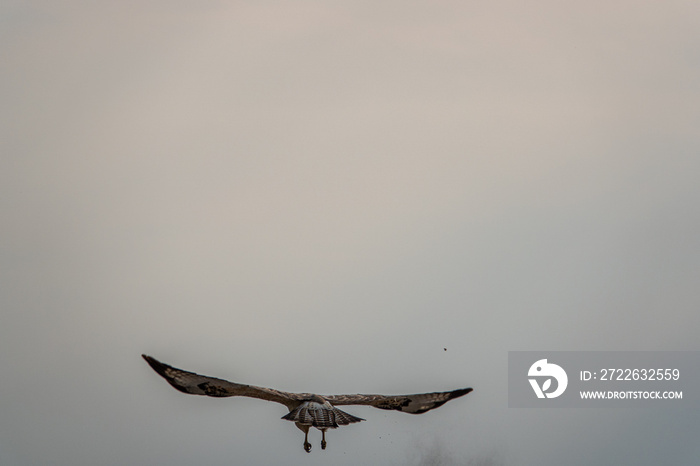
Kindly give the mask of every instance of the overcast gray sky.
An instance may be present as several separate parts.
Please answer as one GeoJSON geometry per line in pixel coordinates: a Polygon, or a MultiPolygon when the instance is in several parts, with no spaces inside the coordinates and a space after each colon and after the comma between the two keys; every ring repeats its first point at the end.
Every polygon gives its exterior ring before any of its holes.
{"type": "Polygon", "coordinates": [[[506,352],[516,350],[699,350],[700,302],[700,4],[695,1],[299,1],[4,1],[0,6],[0,464],[17,466],[249,464],[632,465],[692,465],[700,458],[698,410],[670,406],[636,409],[508,409],[506,352]],[[303,452],[301,432],[284,420],[284,407],[251,399],[215,399],[182,395],[169,387],[139,357],[144,352],[179,367],[240,382],[317,393],[411,393],[474,386],[474,393],[420,417],[355,406],[346,410],[368,421],[329,432],[327,451],[319,450],[320,433],[312,432],[313,453],[303,452]]]}

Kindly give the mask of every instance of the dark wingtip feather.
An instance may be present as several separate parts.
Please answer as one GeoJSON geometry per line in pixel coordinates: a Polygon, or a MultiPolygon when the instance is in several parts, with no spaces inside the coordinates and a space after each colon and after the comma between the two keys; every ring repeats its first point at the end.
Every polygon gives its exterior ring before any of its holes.
{"type": "Polygon", "coordinates": [[[460,397],[469,393],[473,391],[473,390],[470,386],[470,388],[459,389],[452,392],[451,393],[449,398],[450,400],[456,398],[460,397]]]}
{"type": "Polygon", "coordinates": [[[179,384],[173,377],[168,375],[166,372],[167,369],[176,369],[171,366],[162,363],[154,358],[144,354],[142,356],[155,372],[156,372],[162,377],[172,386],[176,389],[181,392],[191,394],[189,393],[193,393],[185,387],[179,384]]]}
{"type": "Polygon", "coordinates": [[[143,359],[149,364],[151,368],[159,374],[167,379],[165,372],[167,366],[154,358],[144,354],[142,354],[143,359]]]}
{"type": "Polygon", "coordinates": [[[142,354],[142,357],[151,367],[155,369],[155,366],[159,365],[163,365],[161,363],[154,358],[145,354],[142,354]]]}

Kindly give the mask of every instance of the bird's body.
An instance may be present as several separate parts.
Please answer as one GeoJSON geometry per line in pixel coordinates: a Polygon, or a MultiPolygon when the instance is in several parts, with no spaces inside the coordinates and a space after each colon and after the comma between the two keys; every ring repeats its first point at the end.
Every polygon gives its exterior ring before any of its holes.
{"type": "Polygon", "coordinates": [[[316,395],[311,395],[308,400],[304,401],[282,418],[286,420],[294,421],[299,429],[305,433],[305,439],[304,446],[305,450],[310,451],[311,446],[308,440],[308,434],[309,428],[313,426],[322,432],[321,448],[325,450],[326,446],[325,433],[328,428],[335,428],[364,420],[336,408],[322,396],[316,395]]]}
{"type": "Polygon", "coordinates": [[[305,433],[304,449],[310,453],[311,445],[308,441],[308,431],[312,426],[322,431],[322,449],[326,448],[325,433],[327,429],[347,425],[365,420],[338,409],[338,405],[368,405],[387,410],[396,410],[413,414],[420,414],[440,406],[450,400],[465,395],[473,390],[468,388],[451,391],[421,394],[388,396],[384,395],[337,395],[325,396],[308,393],[290,393],[273,389],[235,383],[220,379],[200,375],[192,372],[184,371],[162,363],[147,355],[142,355],[151,367],[175,388],[184,393],[218,397],[245,396],[276,402],[285,405],[290,412],[281,419],[293,421],[299,429],[305,433]]]}

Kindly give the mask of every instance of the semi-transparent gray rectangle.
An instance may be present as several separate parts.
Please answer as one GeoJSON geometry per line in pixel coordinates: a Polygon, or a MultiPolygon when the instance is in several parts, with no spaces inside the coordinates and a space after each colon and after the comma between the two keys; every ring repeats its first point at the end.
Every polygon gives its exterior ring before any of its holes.
{"type": "Polygon", "coordinates": [[[523,408],[646,407],[665,405],[699,406],[700,398],[700,351],[679,352],[671,351],[631,351],[619,352],[597,351],[510,351],[508,365],[509,407],[523,408]]]}

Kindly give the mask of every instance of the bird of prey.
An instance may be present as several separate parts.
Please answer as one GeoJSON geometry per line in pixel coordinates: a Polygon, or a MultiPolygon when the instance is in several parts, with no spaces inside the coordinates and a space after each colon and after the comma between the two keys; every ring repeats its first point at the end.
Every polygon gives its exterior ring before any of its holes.
{"type": "Polygon", "coordinates": [[[334,428],[365,420],[338,409],[338,405],[367,405],[386,410],[395,410],[413,414],[421,414],[443,405],[448,401],[471,392],[473,388],[467,388],[450,391],[408,395],[366,395],[360,394],[323,396],[309,393],[289,393],[273,389],[235,383],[178,369],[163,363],[150,356],[142,355],[149,365],[171,385],[176,389],[184,393],[217,397],[246,396],[279,403],[285,405],[290,411],[280,419],[293,421],[305,435],[303,447],[306,452],[311,452],[311,445],[308,440],[309,427],[314,427],[322,432],[321,448],[325,450],[326,446],[325,431],[330,428],[334,428]]]}

